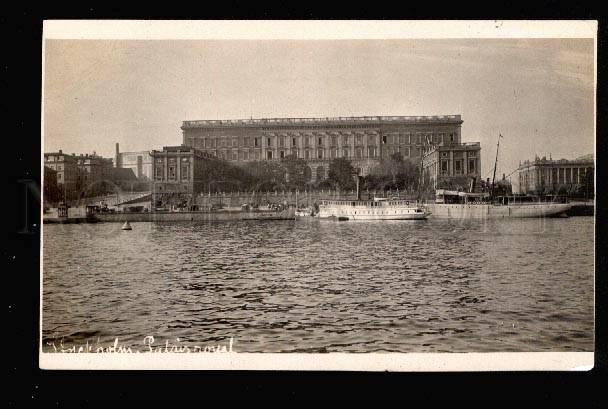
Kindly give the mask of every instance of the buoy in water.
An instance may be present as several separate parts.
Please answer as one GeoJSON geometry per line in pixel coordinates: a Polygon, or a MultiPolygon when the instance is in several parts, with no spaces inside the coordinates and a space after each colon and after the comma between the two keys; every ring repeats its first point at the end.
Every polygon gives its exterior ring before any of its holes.
{"type": "Polygon", "coordinates": [[[132,228],[129,222],[127,220],[123,225],[121,229],[124,230],[132,230],[132,228]]]}

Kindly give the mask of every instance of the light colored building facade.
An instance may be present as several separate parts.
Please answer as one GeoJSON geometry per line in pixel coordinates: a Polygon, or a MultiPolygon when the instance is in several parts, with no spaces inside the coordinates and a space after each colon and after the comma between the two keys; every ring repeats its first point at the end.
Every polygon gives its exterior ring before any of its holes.
{"type": "Polygon", "coordinates": [[[425,182],[435,189],[441,188],[459,190],[467,191],[473,182],[475,191],[480,186],[481,178],[481,147],[479,142],[465,143],[451,143],[447,143],[431,144],[425,149],[422,160],[423,172],[425,182]]]}
{"type": "Polygon", "coordinates": [[[280,160],[289,155],[294,155],[307,161],[312,180],[322,180],[327,177],[330,161],[335,158],[347,158],[366,175],[379,162],[395,153],[399,153],[405,158],[419,160],[426,140],[430,140],[436,143],[459,143],[461,139],[461,127],[462,121],[460,115],[445,115],[443,116],[376,116],[320,118],[270,118],[264,119],[184,121],[181,128],[183,132],[183,144],[195,148],[212,156],[224,159],[237,164],[251,161],[270,160],[280,160]]]}
{"type": "Polygon", "coordinates": [[[523,194],[553,193],[566,192],[571,193],[586,187],[589,185],[593,186],[594,162],[592,155],[588,155],[572,160],[561,159],[557,160],[536,157],[534,161],[525,161],[521,163],[517,171],[518,172],[519,192],[523,194]]]}
{"type": "Polygon", "coordinates": [[[67,191],[73,191],[77,190],[79,181],[79,174],[78,161],[76,155],[65,154],[61,149],[58,152],[44,153],[44,165],[56,172],[57,184],[61,189],[65,189],[67,191]]]}
{"type": "Polygon", "coordinates": [[[116,143],[116,149],[114,161],[114,166],[117,168],[130,168],[138,179],[142,180],[152,180],[152,159],[149,151],[129,152],[120,152],[118,143],[116,143]]]}
{"type": "Polygon", "coordinates": [[[108,158],[104,158],[96,154],[65,154],[61,150],[58,152],[44,153],[44,166],[56,172],[56,176],[58,188],[62,191],[66,199],[75,199],[77,193],[79,197],[86,197],[91,195],[100,194],[105,191],[111,190],[113,185],[117,183],[137,181],[131,169],[120,169],[114,168],[112,159],[108,158]]]}
{"type": "Polygon", "coordinates": [[[192,205],[196,196],[205,189],[205,163],[209,160],[215,160],[210,155],[187,146],[167,146],[161,151],[154,150],[150,152],[152,164],[153,179],[152,184],[152,208],[174,206],[192,205]]]}

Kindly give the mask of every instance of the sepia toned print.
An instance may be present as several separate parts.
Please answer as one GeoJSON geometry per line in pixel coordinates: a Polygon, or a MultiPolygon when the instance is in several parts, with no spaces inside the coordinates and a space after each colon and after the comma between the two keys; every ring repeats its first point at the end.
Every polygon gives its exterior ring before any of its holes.
{"type": "MultiPolygon", "coordinates": [[[[178,23],[169,39],[141,39],[136,26],[122,38],[96,37],[92,21],[90,39],[61,34],[62,22],[45,30],[43,89],[44,199],[42,245],[40,362],[47,368],[300,369],[405,370],[580,369],[593,366],[594,334],[595,121],[595,34],[593,29],[565,38],[542,36],[542,28],[493,36],[374,38],[333,38],[331,24],[327,23],[328,38],[254,38],[180,37],[178,23]]],[[[447,32],[463,33],[458,22],[427,22],[447,32]]],[[[478,21],[480,32],[502,27],[478,21]]],[[[227,32],[240,26],[238,22],[226,22],[227,32]]]]}

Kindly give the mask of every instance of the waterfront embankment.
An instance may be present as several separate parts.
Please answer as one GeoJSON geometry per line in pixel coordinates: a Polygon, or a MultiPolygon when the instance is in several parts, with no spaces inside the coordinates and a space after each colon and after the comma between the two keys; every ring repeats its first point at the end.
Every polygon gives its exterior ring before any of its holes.
{"type": "Polygon", "coordinates": [[[241,220],[248,217],[252,219],[252,213],[243,212],[239,210],[202,211],[198,212],[166,212],[124,213],[101,213],[96,215],[99,221],[106,222],[118,222],[123,223],[127,221],[132,222],[170,222],[193,221],[222,221],[241,220]]]}

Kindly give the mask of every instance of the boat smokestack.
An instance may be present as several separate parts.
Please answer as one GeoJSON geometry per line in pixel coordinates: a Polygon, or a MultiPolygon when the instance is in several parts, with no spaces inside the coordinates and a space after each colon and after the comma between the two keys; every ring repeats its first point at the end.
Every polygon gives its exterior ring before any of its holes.
{"type": "Polygon", "coordinates": [[[358,175],[357,174],[356,178],[357,200],[361,200],[361,186],[362,180],[361,182],[362,176],[358,175]]]}

